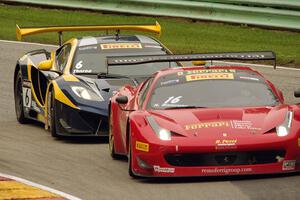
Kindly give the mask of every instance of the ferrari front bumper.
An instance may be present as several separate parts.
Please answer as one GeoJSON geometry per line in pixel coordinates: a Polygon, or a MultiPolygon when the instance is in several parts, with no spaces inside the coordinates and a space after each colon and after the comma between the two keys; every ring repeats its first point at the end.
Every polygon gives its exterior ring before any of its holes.
{"type": "Polygon", "coordinates": [[[265,174],[283,173],[300,171],[300,149],[297,144],[298,138],[291,138],[287,140],[279,139],[268,143],[258,142],[255,144],[244,143],[234,147],[230,146],[220,149],[216,148],[215,144],[206,143],[195,145],[195,143],[181,145],[180,141],[173,142],[151,143],[145,141],[141,141],[133,138],[132,143],[132,169],[133,173],[139,176],[154,177],[177,177],[200,176],[213,176],[236,175],[265,174]],[[149,149],[141,148],[140,142],[149,149]]]}

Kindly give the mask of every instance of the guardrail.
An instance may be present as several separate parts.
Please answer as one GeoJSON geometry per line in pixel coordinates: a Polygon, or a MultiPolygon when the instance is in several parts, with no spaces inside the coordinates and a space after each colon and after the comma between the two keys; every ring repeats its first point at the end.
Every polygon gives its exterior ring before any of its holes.
{"type": "Polygon", "coordinates": [[[134,14],[179,17],[203,20],[245,24],[275,28],[292,29],[298,31],[300,30],[300,2],[297,0],[252,0],[198,0],[84,0],[42,0],[0,0],[0,1],[10,3],[16,3],[33,4],[47,6],[93,10],[111,12],[116,12],[134,14]]]}

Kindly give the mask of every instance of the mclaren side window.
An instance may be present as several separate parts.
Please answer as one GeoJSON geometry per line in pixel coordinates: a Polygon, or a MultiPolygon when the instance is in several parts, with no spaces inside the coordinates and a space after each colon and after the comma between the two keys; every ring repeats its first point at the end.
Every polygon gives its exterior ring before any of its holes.
{"type": "Polygon", "coordinates": [[[138,103],[139,107],[143,107],[142,106],[144,102],[150,87],[153,81],[153,77],[149,78],[145,84],[143,86],[140,91],[138,98],[138,103]]]}
{"type": "Polygon", "coordinates": [[[71,49],[71,44],[67,44],[63,46],[56,51],[56,63],[55,63],[58,70],[62,72],[66,66],[70,53],[71,49]]]}

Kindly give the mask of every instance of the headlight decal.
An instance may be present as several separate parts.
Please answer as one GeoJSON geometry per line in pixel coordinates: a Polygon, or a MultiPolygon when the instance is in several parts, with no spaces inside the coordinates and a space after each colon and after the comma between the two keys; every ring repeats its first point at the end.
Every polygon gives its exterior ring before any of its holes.
{"type": "Polygon", "coordinates": [[[151,127],[158,137],[160,139],[164,141],[168,141],[171,140],[171,132],[168,130],[160,127],[157,123],[153,117],[149,116],[148,115],[147,120],[149,123],[151,127]]]}
{"type": "Polygon", "coordinates": [[[92,91],[84,87],[80,86],[71,86],[71,88],[74,94],[75,94],[79,97],[86,100],[103,101],[104,101],[103,97],[96,94],[92,91]]]}
{"type": "Polygon", "coordinates": [[[293,115],[293,111],[287,111],[285,118],[285,119],[282,124],[276,127],[276,132],[279,137],[283,137],[288,135],[289,134],[292,123],[293,115]]]}

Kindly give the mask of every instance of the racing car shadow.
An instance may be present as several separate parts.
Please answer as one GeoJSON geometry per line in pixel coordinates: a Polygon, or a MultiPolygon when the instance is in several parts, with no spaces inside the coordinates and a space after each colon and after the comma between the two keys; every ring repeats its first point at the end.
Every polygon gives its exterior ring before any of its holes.
{"type": "Polygon", "coordinates": [[[140,178],[138,179],[140,182],[152,184],[171,184],[186,183],[207,182],[214,182],[233,181],[237,181],[252,180],[276,178],[289,177],[299,176],[300,172],[291,172],[293,173],[275,174],[271,174],[251,175],[237,175],[219,176],[215,176],[195,177],[164,177],[140,178]]]}
{"type": "Polygon", "coordinates": [[[101,137],[91,136],[87,137],[73,136],[72,137],[68,136],[60,136],[56,138],[55,139],[55,140],[60,141],[65,143],[69,143],[86,144],[94,144],[99,143],[101,144],[108,143],[108,137],[101,137]]]}
{"type": "MultiPolygon", "coordinates": [[[[52,139],[65,143],[70,143],[87,144],[105,143],[108,143],[108,136],[101,136],[103,137],[95,136],[82,137],[78,136],[59,136],[52,139]]],[[[34,121],[30,122],[31,125],[44,129],[44,124],[40,122],[34,121]]],[[[46,130],[44,130],[46,134],[48,134],[51,136],[50,132],[46,130]]]]}

